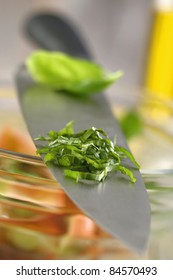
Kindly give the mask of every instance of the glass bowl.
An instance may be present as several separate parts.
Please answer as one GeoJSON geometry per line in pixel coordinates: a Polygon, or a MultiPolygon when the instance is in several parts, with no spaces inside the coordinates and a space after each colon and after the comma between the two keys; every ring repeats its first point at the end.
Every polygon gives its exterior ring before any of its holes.
{"type": "Polygon", "coordinates": [[[149,243],[146,251],[143,255],[138,255],[123,244],[105,232],[75,206],[55,181],[39,157],[36,157],[36,150],[28,133],[20,111],[14,89],[4,85],[0,90],[0,259],[128,259],[173,259],[173,199],[173,189],[172,185],[173,179],[173,149],[172,116],[173,108],[171,103],[150,96],[142,89],[116,88],[114,94],[110,92],[106,94],[113,112],[118,118],[127,138],[130,149],[141,166],[141,172],[148,192],[151,205],[151,231],[149,243]]]}

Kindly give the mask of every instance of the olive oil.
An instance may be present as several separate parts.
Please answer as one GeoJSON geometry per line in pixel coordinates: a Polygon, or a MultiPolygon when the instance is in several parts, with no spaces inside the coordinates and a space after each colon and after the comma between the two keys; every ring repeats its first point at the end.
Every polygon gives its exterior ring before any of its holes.
{"type": "Polygon", "coordinates": [[[144,83],[148,93],[154,95],[165,100],[169,100],[173,98],[173,0],[164,0],[162,1],[156,1],[156,4],[154,8],[153,21],[150,43],[147,62],[146,68],[145,81],[144,83]]]}

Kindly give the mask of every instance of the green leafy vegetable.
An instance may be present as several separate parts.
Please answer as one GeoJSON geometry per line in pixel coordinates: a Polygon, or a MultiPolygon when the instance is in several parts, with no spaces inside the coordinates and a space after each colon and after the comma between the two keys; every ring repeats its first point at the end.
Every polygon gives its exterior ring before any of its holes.
{"type": "Polygon", "coordinates": [[[84,95],[92,93],[101,91],[110,85],[122,76],[122,72],[118,71],[114,73],[109,74],[104,71],[100,66],[90,61],[73,57],[60,52],[40,51],[35,51],[26,61],[26,65],[28,70],[31,74],[34,79],[38,82],[49,86],[54,89],[59,90],[63,90],[71,93],[77,95],[83,94],[84,95]]]}
{"type": "Polygon", "coordinates": [[[110,171],[119,171],[128,176],[132,182],[135,182],[136,180],[131,171],[127,168],[122,165],[122,159],[128,157],[139,169],[139,166],[132,155],[129,151],[122,147],[118,146],[110,140],[103,129],[99,129],[94,127],[84,130],[78,133],[74,133],[73,127],[73,123],[71,120],[64,128],[57,132],[51,130],[46,137],[42,136],[38,136],[35,140],[46,141],[46,145],[44,145],[41,149],[37,150],[37,154],[43,154],[45,162],[48,163],[49,162],[55,165],[60,166],[65,168],[64,172],[65,176],[71,177],[77,181],[82,180],[86,180],[103,181],[110,171]]]}
{"type": "Polygon", "coordinates": [[[120,120],[120,124],[126,138],[126,139],[130,139],[137,135],[141,133],[143,126],[143,124],[139,114],[137,112],[133,111],[128,111],[120,120]]]}

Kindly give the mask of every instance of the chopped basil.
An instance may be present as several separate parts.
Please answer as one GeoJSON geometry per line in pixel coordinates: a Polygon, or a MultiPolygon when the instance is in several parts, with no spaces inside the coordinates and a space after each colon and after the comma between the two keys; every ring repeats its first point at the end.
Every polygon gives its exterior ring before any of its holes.
{"type": "Polygon", "coordinates": [[[74,95],[85,95],[93,93],[102,91],[122,76],[122,72],[118,71],[114,73],[106,73],[102,67],[90,61],[73,57],[60,52],[54,52],[39,50],[41,51],[35,51],[26,61],[26,65],[28,70],[32,76],[34,80],[40,83],[47,85],[56,90],[62,90],[74,95]]]}
{"type": "Polygon", "coordinates": [[[41,155],[43,154],[45,162],[48,163],[49,162],[61,167],[65,167],[64,173],[65,175],[74,179],[78,182],[80,180],[85,180],[104,181],[109,172],[114,171],[119,171],[128,176],[133,183],[137,180],[133,175],[132,171],[122,165],[122,158],[129,158],[134,164],[138,169],[139,166],[130,152],[123,147],[118,146],[110,140],[103,129],[99,129],[94,127],[75,133],[73,129],[73,121],[70,121],[64,128],[57,132],[52,130],[48,133],[46,137],[42,136],[39,136],[34,140],[45,141],[46,143],[42,148],[37,150],[37,153],[41,155]]]}

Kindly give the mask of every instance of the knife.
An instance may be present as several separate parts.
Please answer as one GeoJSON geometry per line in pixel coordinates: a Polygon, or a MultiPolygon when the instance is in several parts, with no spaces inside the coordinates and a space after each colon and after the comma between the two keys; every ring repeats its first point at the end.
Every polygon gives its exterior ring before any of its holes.
{"type": "MultiPolygon", "coordinates": [[[[89,185],[82,183],[77,183],[71,179],[65,178],[61,169],[56,167],[50,167],[51,171],[66,193],[77,206],[87,215],[91,218],[103,229],[115,237],[122,241],[124,245],[139,253],[144,253],[148,242],[150,231],[150,206],[148,197],[142,177],[139,171],[126,159],[124,165],[131,169],[137,179],[135,184],[131,183],[129,179],[124,175],[118,172],[110,175],[103,183],[89,185]]],[[[32,139],[36,138],[39,135],[46,135],[49,130],[59,130],[67,124],[70,120],[74,120],[76,132],[93,126],[103,128],[112,140],[117,136],[117,145],[128,148],[126,140],[121,131],[118,122],[113,115],[105,97],[103,93],[94,95],[89,98],[84,100],[75,98],[69,95],[56,92],[35,83],[23,65],[18,70],[16,77],[16,81],[18,96],[22,111],[32,139]]],[[[89,52],[75,28],[68,20],[61,16],[48,14],[38,14],[29,19],[25,27],[25,31],[34,42],[45,49],[62,51],[73,56],[91,59],[89,52]]],[[[36,147],[38,148],[38,142],[35,142],[36,147]]]]}

